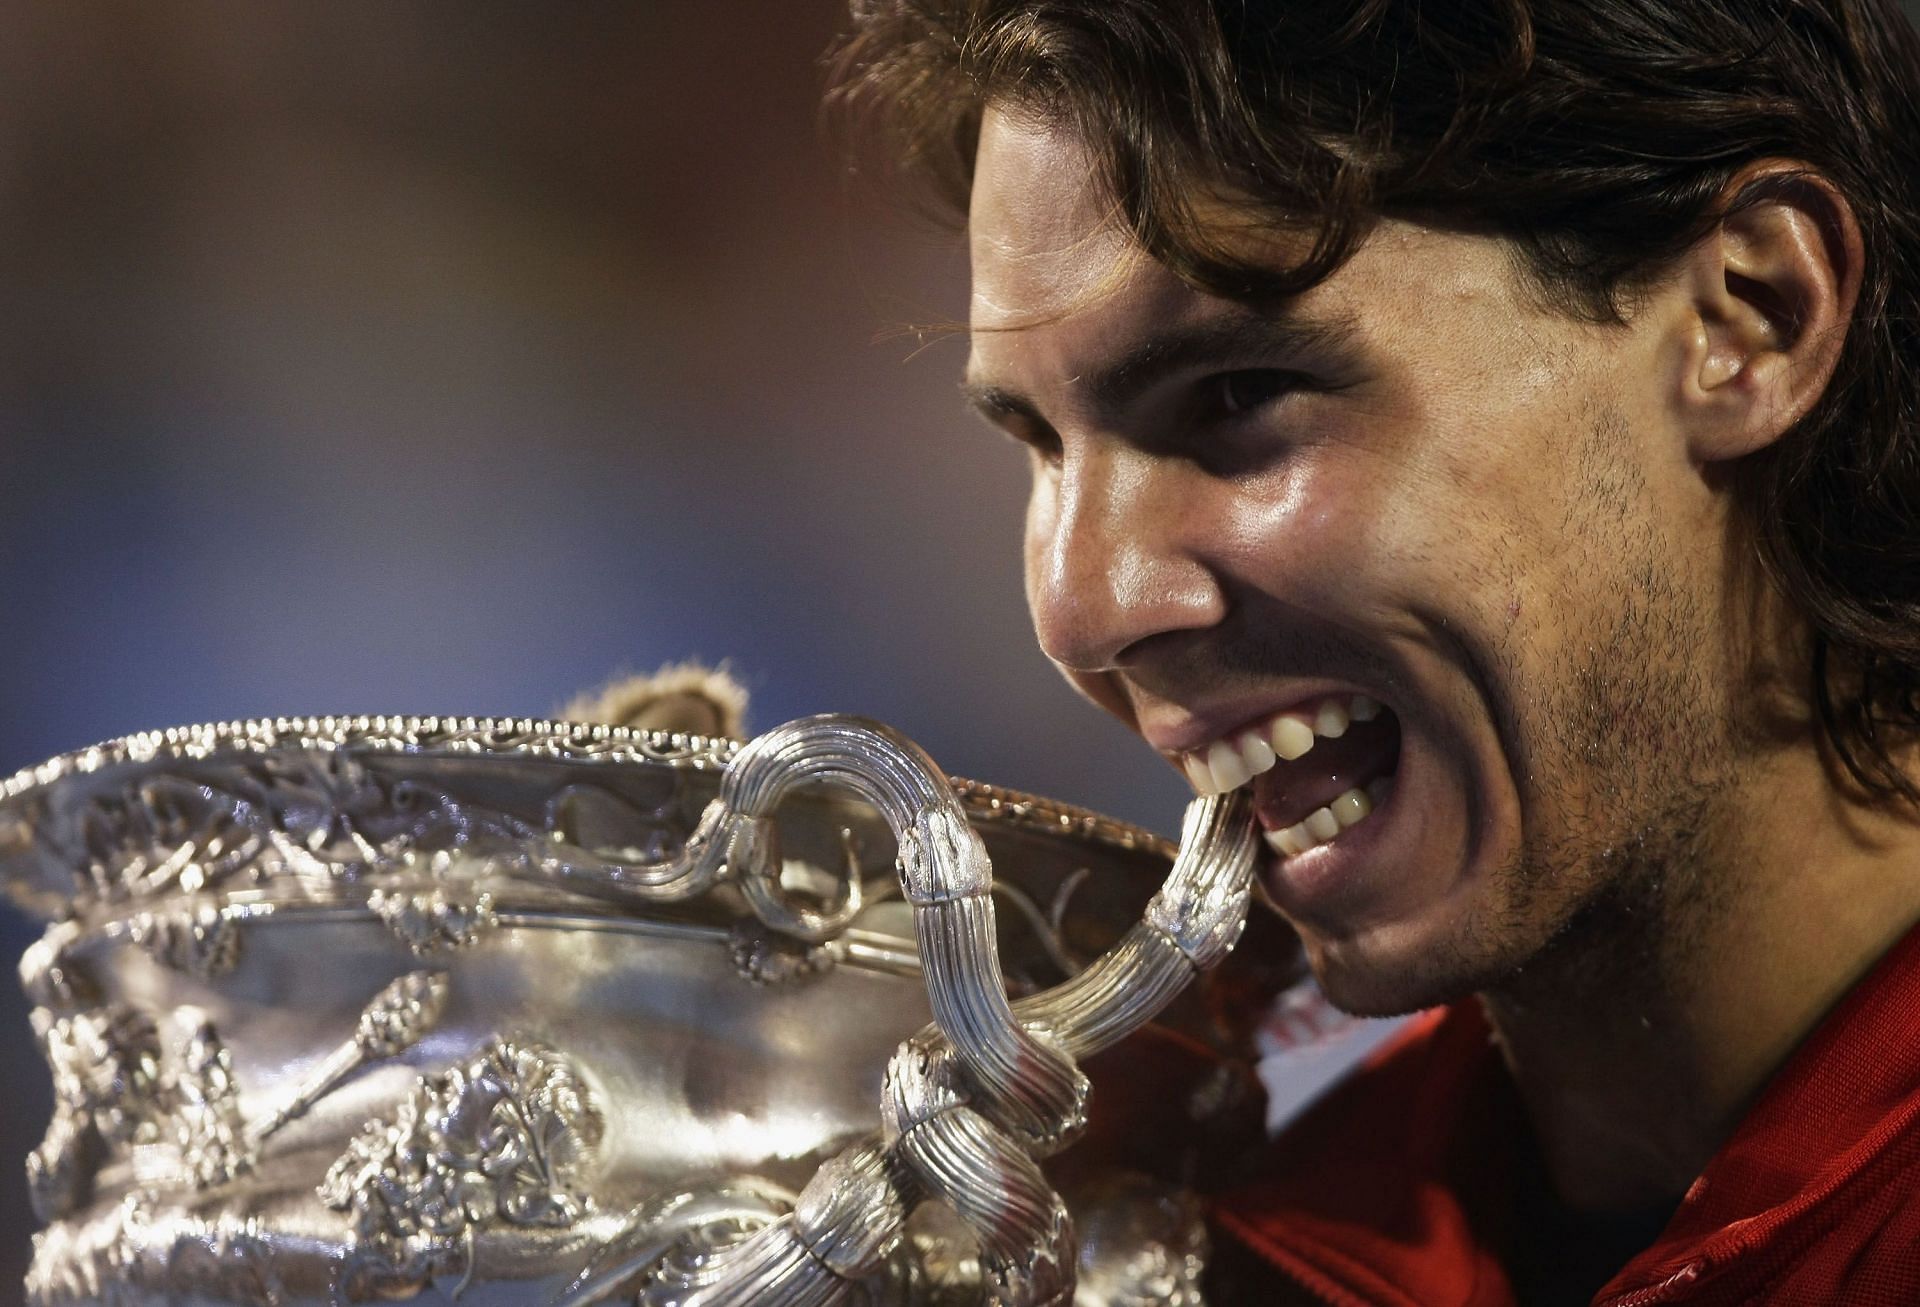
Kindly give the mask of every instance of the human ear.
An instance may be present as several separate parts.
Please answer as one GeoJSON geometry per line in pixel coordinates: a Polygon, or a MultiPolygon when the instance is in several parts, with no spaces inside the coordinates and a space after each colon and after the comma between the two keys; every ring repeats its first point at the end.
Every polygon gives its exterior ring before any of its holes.
{"type": "Polygon", "coordinates": [[[1858,224],[1847,201],[1827,179],[1789,160],[1764,160],[1748,166],[1730,182],[1723,195],[1726,217],[1682,259],[1691,308],[1681,381],[1690,455],[1701,464],[1739,458],[1774,443],[1812,408],[1832,378],[1859,293],[1863,250],[1858,224]]]}

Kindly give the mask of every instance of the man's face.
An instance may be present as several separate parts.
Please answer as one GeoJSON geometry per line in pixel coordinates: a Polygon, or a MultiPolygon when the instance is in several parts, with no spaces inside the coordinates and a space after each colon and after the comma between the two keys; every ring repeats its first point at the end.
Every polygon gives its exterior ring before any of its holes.
{"type": "MultiPolygon", "coordinates": [[[[1034,121],[993,111],[982,130],[970,219],[973,342],[968,386],[987,415],[1034,448],[1025,548],[1027,588],[1040,645],[1074,683],[1204,787],[1249,773],[1271,850],[1261,874],[1335,1001],[1358,1011],[1400,1011],[1499,983],[1610,901],[1652,922],[1692,839],[1720,803],[1740,754],[1724,589],[1728,513],[1686,448],[1663,380],[1675,372],[1673,317],[1658,287],[1627,326],[1583,324],[1536,303],[1503,242],[1387,221],[1337,274],[1284,308],[1261,312],[1196,291],[1141,254],[1118,227],[1079,142],[1034,121]]],[[[1269,234],[1275,260],[1297,252],[1269,234]]]]}

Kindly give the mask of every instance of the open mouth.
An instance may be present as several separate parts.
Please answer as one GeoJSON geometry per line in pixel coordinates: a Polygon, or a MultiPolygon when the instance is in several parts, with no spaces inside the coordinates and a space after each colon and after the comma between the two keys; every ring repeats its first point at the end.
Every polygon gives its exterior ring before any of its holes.
{"type": "Polygon", "coordinates": [[[1343,833],[1369,819],[1390,797],[1400,749],[1400,726],[1393,712],[1364,694],[1335,694],[1298,704],[1239,728],[1203,749],[1181,755],[1180,762],[1192,786],[1201,794],[1221,793],[1251,783],[1266,842],[1283,858],[1296,856],[1336,841],[1343,833]]]}

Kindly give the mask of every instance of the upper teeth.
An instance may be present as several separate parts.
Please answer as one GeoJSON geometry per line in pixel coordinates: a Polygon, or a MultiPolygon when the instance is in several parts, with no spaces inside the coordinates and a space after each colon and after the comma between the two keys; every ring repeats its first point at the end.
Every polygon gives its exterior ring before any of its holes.
{"type": "Polygon", "coordinates": [[[1381,712],[1380,704],[1364,695],[1323,699],[1312,712],[1292,708],[1183,757],[1182,766],[1196,792],[1204,794],[1220,793],[1235,789],[1284,760],[1295,760],[1312,749],[1318,737],[1337,738],[1344,735],[1352,721],[1370,722],[1381,712]]]}

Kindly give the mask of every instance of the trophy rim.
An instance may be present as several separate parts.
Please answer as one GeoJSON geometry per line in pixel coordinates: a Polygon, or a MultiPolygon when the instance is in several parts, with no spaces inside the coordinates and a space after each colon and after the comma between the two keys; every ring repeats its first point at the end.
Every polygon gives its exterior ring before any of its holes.
{"type": "MultiPolygon", "coordinates": [[[[110,770],[184,761],[211,762],[284,751],[497,759],[503,762],[545,762],[585,766],[662,765],[699,771],[721,771],[744,744],[744,740],[539,717],[365,714],[241,718],[142,731],[62,753],[18,771],[0,783],[0,868],[14,858],[4,837],[6,824],[28,822],[32,803],[47,800],[66,783],[110,770]]],[[[1149,829],[1074,804],[956,775],[946,776],[970,821],[1013,827],[1172,860],[1179,844],[1149,829]]]]}

